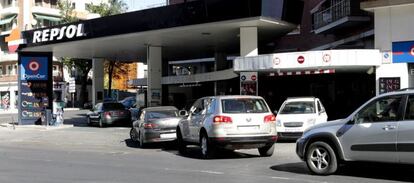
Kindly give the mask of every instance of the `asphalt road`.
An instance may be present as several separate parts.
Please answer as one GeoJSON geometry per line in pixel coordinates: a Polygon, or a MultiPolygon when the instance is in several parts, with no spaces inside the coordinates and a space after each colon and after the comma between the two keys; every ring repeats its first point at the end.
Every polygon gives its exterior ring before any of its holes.
{"type": "Polygon", "coordinates": [[[314,176],[309,174],[305,164],[298,159],[295,154],[295,144],[291,142],[285,142],[277,143],[274,156],[265,158],[259,157],[257,150],[242,150],[234,152],[221,152],[217,158],[208,160],[200,159],[200,152],[198,147],[190,147],[189,155],[183,156],[179,154],[172,143],[156,144],[144,149],[139,148],[128,138],[129,127],[110,127],[106,128],[88,127],[81,120],[84,111],[78,111],[69,116],[78,121],[73,128],[48,130],[40,129],[26,129],[18,128],[14,130],[7,128],[0,128],[0,182],[10,183],[33,182],[86,182],[158,182],[181,183],[235,182],[239,183],[264,182],[308,183],[327,182],[339,183],[344,182],[414,182],[414,166],[402,166],[378,164],[354,164],[343,167],[342,171],[335,175],[329,176],[314,176]]]}

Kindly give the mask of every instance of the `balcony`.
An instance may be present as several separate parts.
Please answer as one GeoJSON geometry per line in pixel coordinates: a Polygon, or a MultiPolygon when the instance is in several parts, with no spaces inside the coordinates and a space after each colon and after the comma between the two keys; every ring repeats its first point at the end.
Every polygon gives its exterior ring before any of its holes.
{"type": "Polygon", "coordinates": [[[337,3],[330,6],[326,8],[319,10],[312,14],[313,20],[313,29],[316,34],[323,33],[331,33],[340,29],[347,28],[362,24],[363,23],[368,22],[372,19],[367,13],[361,10],[359,5],[359,1],[343,0],[337,3]]]}

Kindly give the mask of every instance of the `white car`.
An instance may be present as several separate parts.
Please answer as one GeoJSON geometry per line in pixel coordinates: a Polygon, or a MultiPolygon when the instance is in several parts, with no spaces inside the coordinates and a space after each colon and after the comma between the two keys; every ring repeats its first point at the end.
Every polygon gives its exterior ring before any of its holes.
{"type": "Polygon", "coordinates": [[[295,98],[289,98],[285,100],[277,114],[276,122],[278,133],[279,138],[288,139],[295,139],[300,138],[305,130],[310,127],[316,124],[327,122],[328,117],[324,107],[318,98],[312,97],[299,97],[295,98]]]}
{"type": "MultiPolygon", "coordinates": [[[[274,144],[277,139],[277,135],[275,121],[275,117],[271,112],[266,102],[262,97],[252,96],[216,96],[212,97],[205,97],[197,100],[191,108],[188,115],[185,119],[181,120],[176,130],[179,153],[186,153],[186,146],[191,144],[200,145],[203,158],[208,158],[212,156],[216,148],[221,148],[233,150],[238,149],[245,149],[258,148],[259,152],[261,156],[272,156],[274,149],[274,144]]],[[[180,114],[183,115],[187,111],[181,111],[180,114]]]]}

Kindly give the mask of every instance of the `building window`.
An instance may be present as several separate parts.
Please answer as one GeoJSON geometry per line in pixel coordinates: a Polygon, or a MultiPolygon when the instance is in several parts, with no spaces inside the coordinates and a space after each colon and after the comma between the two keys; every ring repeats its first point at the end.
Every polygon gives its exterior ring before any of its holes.
{"type": "Polygon", "coordinates": [[[0,76],[4,75],[3,74],[3,66],[0,66],[0,76]]]}
{"type": "Polygon", "coordinates": [[[13,74],[16,75],[17,75],[18,70],[18,66],[16,63],[13,67],[13,74]]]}
{"type": "Polygon", "coordinates": [[[6,70],[7,75],[12,75],[12,65],[7,65],[6,70]]]}
{"type": "Polygon", "coordinates": [[[42,6],[43,2],[42,4],[42,0],[35,0],[35,6],[42,6]]]}
{"type": "MultiPolygon", "coordinates": [[[[15,26],[17,23],[17,19],[15,18],[14,17],[11,21],[2,25],[0,25],[0,31],[5,32],[3,31],[8,31],[12,30],[14,24],[15,26]]],[[[9,18],[4,18],[7,19],[9,18]]]]}

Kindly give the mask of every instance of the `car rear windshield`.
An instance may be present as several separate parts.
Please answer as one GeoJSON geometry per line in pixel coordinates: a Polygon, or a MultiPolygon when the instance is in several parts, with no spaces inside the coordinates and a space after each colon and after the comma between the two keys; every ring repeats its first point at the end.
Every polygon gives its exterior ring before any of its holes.
{"type": "Polygon", "coordinates": [[[315,103],[311,101],[306,102],[302,101],[299,101],[295,102],[289,102],[284,105],[283,109],[281,109],[280,114],[306,114],[315,113],[315,103]]]}
{"type": "Polygon", "coordinates": [[[221,100],[222,106],[222,112],[225,113],[264,113],[269,112],[269,110],[264,100],[260,99],[242,98],[238,99],[225,99],[221,100]]]}
{"type": "Polygon", "coordinates": [[[114,110],[121,109],[125,109],[125,106],[123,104],[119,103],[103,103],[103,109],[108,110],[112,110],[116,109],[114,110]]]}
{"type": "Polygon", "coordinates": [[[153,111],[147,112],[147,118],[148,120],[152,120],[164,118],[176,117],[178,116],[178,112],[175,110],[166,110],[164,111],[153,111]]]}

